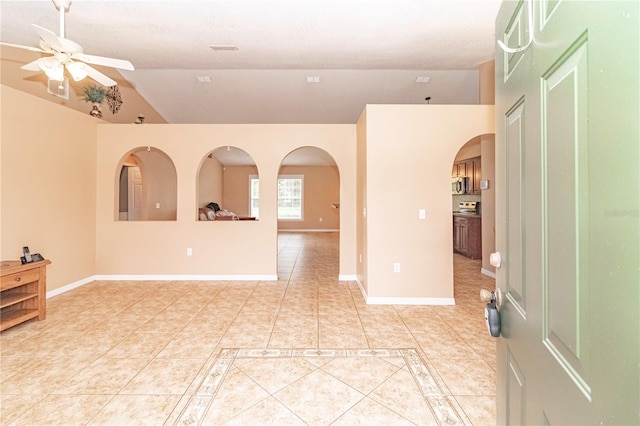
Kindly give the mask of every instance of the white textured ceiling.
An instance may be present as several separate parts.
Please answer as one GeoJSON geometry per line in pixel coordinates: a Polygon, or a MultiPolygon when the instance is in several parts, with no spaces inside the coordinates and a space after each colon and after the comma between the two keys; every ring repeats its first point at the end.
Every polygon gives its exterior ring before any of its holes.
{"type": "MultiPolygon", "coordinates": [[[[169,123],[354,123],[367,103],[423,104],[429,95],[433,104],[472,104],[478,102],[478,65],[494,58],[494,21],[501,0],[359,0],[149,1],[89,1],[75,0],[66,16],[66,36],[83,46],[86,53],[128,59],[135,65],[137,71],[121,73],[169,123]],[[236,45],[238,51],[214,51],[208,47],[213,44],[236,45]],[[430,83],[415,83],[418,76],[431,76],[430,83]],[[197,77],[210,76],[211,83],[198,83],[197,77]],[[309,84],[306,77],[319,77],[320,83],[309,84]]],[[[58,33],[59,16],[52,1],[4,1],[0,2],[1,40],[36,47],[38,39],[30,24],[35,23],[58,33]]]]}

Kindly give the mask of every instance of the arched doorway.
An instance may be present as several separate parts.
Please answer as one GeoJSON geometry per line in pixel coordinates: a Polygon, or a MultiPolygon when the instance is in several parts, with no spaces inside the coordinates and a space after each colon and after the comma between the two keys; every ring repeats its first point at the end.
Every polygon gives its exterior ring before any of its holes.
{"type": "MultiPolygon", "coordinates": [[[[478,281],[484,281],[482,275],[495,278],[495,270],[488,263],[489,254],[495,251],[495,195],[494,191],[495,165],[495,134],[476,136],[461,147],[452,163],[452,209],[453,243],[454,294],[464,290],[458,287],[460,274],[478,274],[478,281]]],[[[491,284],[490,289],[495,286],[491,284]]]]}
{"type": "Polygon", "coordinates": [[[338,280],[339,272],[340,188],[340,177],[338,167],[332,156],[324,150],[316,147],[302,147],[292,151],[284,157],[279,168],[277,184],[278,188],[278,279],[293,279],[300,277],[338,280]]]}

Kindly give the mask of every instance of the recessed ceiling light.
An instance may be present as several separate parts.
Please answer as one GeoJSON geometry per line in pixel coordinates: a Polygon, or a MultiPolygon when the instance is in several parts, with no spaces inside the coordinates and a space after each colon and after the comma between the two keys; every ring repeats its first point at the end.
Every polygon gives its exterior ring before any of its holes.
{"type": "Polygon", "coordinates": [[[418,76],[415,81],[417,83],[429,83],[431,79],[431,77],[425,76],[418,76]]]}
{"type": "Polygon", "coordinates": [[[306,80],[308,84],[309,83],[319,83],[320,81],[320,77],[318,76],[308,76],[306,80]]]}
{"type": "Polygon", "coordinates": [[[209,83],[212,81],[210,76],[197,76],[196,78],[199,83],[209,83]]]}
{"type": "Polygon", "coordinates": [[[235,51],[239,50],[237,46],[233,45],[209,45],[209,48],[216,51],[235,51]]]}

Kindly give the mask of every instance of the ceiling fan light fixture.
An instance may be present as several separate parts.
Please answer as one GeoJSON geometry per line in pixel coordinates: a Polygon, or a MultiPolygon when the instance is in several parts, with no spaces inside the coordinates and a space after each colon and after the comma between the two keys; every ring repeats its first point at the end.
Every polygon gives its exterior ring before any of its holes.
{"type": "Polygon", "coordinates": [[[71,0],[53,0],[54,4],[60,11],[60,36],[47,29],[35,24],[31,24],[39,36],[40,48],[36,48],[0,42],[0,44],[53,55],[52,57],[41,58],[24,65],[20,68],[29,71],[43,71],[51,81],[63,81],[65,65],[73,79],[77,81],[89,77],[104,86],[110,87],[117,85],[116,81],[96,69],[92,68],[89,64],[134,71],[134,67],[128,60],[85,54],[81,46],[65,37],[64,32],[65,26],[64,22],[65,10],[70,7],[71,0]]]}
{"type": "Polygon", "coordinates": [[[58,81],[62,81],[64,77],[64,67],[58,60],[53,57],[48,57],[46,58],[42,58],[38,61],[38,65],[42,71],[44,71],[49,79],[58,81]]]}
{"type": "Polygon", "coordinates": [[[81,80],[87,77],[88,73],[80,64],[73,62],[69,62],[66,66],[66,67],[69,72],[69,73],[76,82],[81,80]]]}
{"type": "Polygon", "coordinates": [[[52,94],[63,99],[68,100],[69,98],[69,79],[65,77],[60,81],[48,79],[48,93],[52,94]]]}

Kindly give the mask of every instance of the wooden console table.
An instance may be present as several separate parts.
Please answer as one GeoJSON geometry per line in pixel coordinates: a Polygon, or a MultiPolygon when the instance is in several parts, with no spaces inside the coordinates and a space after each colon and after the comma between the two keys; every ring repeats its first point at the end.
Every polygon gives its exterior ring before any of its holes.
{"type": "Polygon", "coordinates": [[[24,264],[19,261],[1,261],[0,266],[0,331],[32,319],[41,320],[46,319],[46,266],[52,262],[46,260],[24,264]]]}

